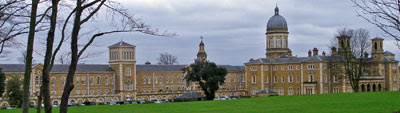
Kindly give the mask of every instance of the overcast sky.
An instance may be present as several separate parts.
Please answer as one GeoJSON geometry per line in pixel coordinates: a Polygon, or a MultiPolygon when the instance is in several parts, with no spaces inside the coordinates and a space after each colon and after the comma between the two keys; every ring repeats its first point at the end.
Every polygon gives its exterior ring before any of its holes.
{"type": "MultiPolygon", "coordinates": [[[[267,21],[273,14],[276,3],[280,10],[280,14],[287,20],[289,29],[289,47],[293,52],[293,56],[306,56],[308,50],[317,47],[320,51],[320,55],[322,51],[330,52],[328,46],[337,29],[345,27],[352,28],[364,28],[370,31],[371,37],[382,36],[382,32],[374,26],[357,16],[356,9],[353,5],[350,0],[119,0],[127,9],[137,17],[156,28],[177,33],[179,36],[169,38],[145,35],[138,33],[124,33],[112,35],[108,35],[97,39],[89,51],[100,51],[104,53],[93,58],[82,61],[87,64],[108,64],[108,46],[118,42],[122,39],[127,42],[136,46],[136,50],[137,64],[144,64],[144,62],[149,61],[155,64],[160,53],[168,52],[178,57],[179,64],[186,64],[193,63],[197,53],[200,40],[200,35],[204,37],[205,48],[208,55],[208,59],[218,64],[235,65],[242,65],[251,58],[264,58],[266,51],[265,34],[267,21]]],[[[388,37],[381,37],[385,39],[384,44],[384,49],[399,55],[399,49],[395,46],[392,38],[388,37]]],[[[9,57],[0,59],[1,63],[20,63],[15,56],[19,56],[20,52],[11,48],[12,52],[9,57]]],[[[42,62],[42,57],[35,55],[36,62],[42,62]]],[[[400,59],[397,55],[395,59],[400,59]]],[[[67,50],[71,48],[63,48],[67,50]]]]}

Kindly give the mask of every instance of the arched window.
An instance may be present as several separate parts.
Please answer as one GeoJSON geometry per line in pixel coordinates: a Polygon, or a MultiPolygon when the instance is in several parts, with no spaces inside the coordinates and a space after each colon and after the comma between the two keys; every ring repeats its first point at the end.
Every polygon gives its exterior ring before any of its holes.
{"type": "Polygon", "coordinates": [[[180,83],[181,79],[181,77],[179,75],[178,77],[177,80],[178,78],[178,83],[180,83]]]}
{"type": "Polygon", "coordinates": [[[377,50],[378,44],[377,46],[377,42],[375,42],[374,45],[374,49],[377,50]]]}
{"type": "Polygon", "coordinates": [[[270,38],[269,41],[269,46],[270,48],[274,48],[274,42],[273,38],[270,38]]]}
{"type": "Polygon", "coordinates": [[[62,85],[65,85],[65,78],[62,78],[62,85]]]}
{"type": "Polygon", "coordinates": [[[314,75],[312,74],[310,75],[309,76],[309,82],[314,82],[314,75]]]}
{"type": "Polygon", "coordinates": [[[51,80],[51,85],[54,86],[55,84],[55,80],[57,79],[53,78],[51,80]]]}
{"type": "Polygon", "coordinates": [[[291,74],[289,77],[289,81],[288,79],[289,83],[291,83],[293,82],[293,76],[291,74]]]}
{"type": "Polygon", "coordinates": [[[86,79],[84,76],[82,79],[82,85],[85,85],[86,79]]]}
{"type": "Polygon", "coordinates": [[[282,74],[282,77],[281,82],[284,83],[285,83],[285,78],[282,74]]]}
{"type": "Polygon", "coordinates": [[[287,42],[286,38],[284,38],[282,44],[283,42],[282,48],[287,48],[287,42]]]}
{"type": "Polygon", "coordinates": [[[98,75],[97,80],[97,85],[100,85],[100,77],[98,75]]]}
{"type": "Polygon", "coordinates": [[[39,76],[35,76],[35,85],[39,85],[39,76]]]}
{"type": "Polygon", "coordinates": [[[90,85],[93,85],[94,79],[92,76],[89,81],[90,85]]]}
{"type": "Polygon", "coordinates": [[[162,83],[162,77],[160,75],[159,81],[161,85],[162,83]]]}
{"type": "Polygon", "coordinates": [[[80,83],[80,78],[78,76],[76,79],[76,85],[79,85],[80,83]]]}
{"type": "Polygon", "coordinates": [[[143,77],[143,84],[146,84],[146,77],[143,77]]]}
{"type": "Polygon", "coordinates": [[[105,77],[105,84],[108,85],[108,77],[105,77]]]}
{"type": "Polygon", "coordinates": [[[281,43],[282,45],[281,39],[277,39],[277,43],[276,41],[277,45],[276,47],[278,48],[281,48],[281,43]]]}
{"type": "Polygon", "coordinates": [[[278,79],[277,80],[277,76],[274,76],[274,83],[277,83],[278,79]]]}

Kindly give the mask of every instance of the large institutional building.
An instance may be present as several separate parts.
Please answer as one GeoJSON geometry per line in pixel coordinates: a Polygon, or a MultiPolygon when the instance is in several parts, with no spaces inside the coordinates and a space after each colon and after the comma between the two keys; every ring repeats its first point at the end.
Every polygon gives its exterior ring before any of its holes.
{"type": "MultiPolygon", "coordinates": [[[[332,52],[328,55],[324,52],[320,55],[317,48],[309,51],[307,57],[300,57],[292,56],[288,43],[289,39],[288,27],[285,19],[279,13],[279,9],[275,8],[275,15],[270,18],[267,25],[266,34],[266,58],[252,59],[243,66],[218,65],[225,68],[229,71],[226,77],[225,84],[218,90],[216,96],[253,96],[259,91],[267,88],[275,91],[280,95],[291,95],[314,94],[353,92],[351,86],[344,73],[340,71],[343,64],[332,59],[340,58],[345,52],[343,48],[349,46],[349,37],[340,37],[338,42],[339,48],[332,48],[332,52]]],[[[144,64],[136,64],[136,57],[135,46],[122,41],[110,46],[109,47],[109,64],[79,64],[74,79],[75,88],[71,91],[70,103],[82,103],[85,101],[91,101],[101,103],[105,103],[115,101],[134,100],[171,99],[184,93],[191,91],[202,92],[197,84],[187,85],[184,79],[184,74],[182,68],[189,65],[155,65],[148,62],[144,64]]],[[[361,78],[360,85],[360,91],[398,91],[399,87],[398,61],[394,60],[394,54],[383,51],[383,39],[375,38],[372,41],[372,52],[368,60],[369,64],[367,70],[361,78]]],[[[53,105],[59,105],[68,70],[68,65],[55,64],[50,73],[50,90],[53,105]]],[[[30,88],[32,104],[35,105],[41,82],[41,76],[42,64],[37,64],[32,68],[31,83],[30,88]]],[[[18,76],[23,77],[24,69],[24,64],[0,64],[0,66],[6,74],[8,80],[12,76],[18,76]]],[[[204,48],[205,44],[201,41],[197,56],[197,60],[207,60],[207,55],[204,48]]],[[[1,106],[8,106],[8,103],[3,98],[0,102],[1,106]]]]}

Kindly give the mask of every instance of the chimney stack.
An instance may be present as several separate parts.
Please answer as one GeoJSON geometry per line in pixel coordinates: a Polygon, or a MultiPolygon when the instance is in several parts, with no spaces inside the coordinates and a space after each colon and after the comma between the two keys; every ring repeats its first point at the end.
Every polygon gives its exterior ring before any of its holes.
{"type": "Polygon", "coordinates": [[[310,49],[308,52],[308,57],[311,57],[312,55],[312,53],[310,49]]]}
{"type": "Polygon", "coordinates": [[[319,49],[315,48],[313,50],[313,56],[318,56],[318,50],[319,49]]]}
{"type": "Polygon", "coordinates": [[[151,62],[147,61],[146,60],[145,65],[151,65],[151,62]]]}
{"type": "Polygon", "coordinates": [[[336,47],[332,47],[331,50],[331,56],[332,56],[337,54],[337,50],[336,47]]]}
{"type": "Polygon", "coordinates": [[[322,53],[323,56],[326,56],[326,54],[324,50],[322,53]]]}
{"type": "Polygon", "coordinates": [[[288,55],[289,58],[292,57],[292,52],[289,48],[288,55]]]}

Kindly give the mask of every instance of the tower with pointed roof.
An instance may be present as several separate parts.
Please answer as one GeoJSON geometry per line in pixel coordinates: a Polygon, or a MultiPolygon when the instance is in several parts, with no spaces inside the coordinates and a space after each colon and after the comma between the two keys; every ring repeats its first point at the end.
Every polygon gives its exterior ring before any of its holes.
{"type": "Polygon", "coordinates": [[[200,61],[207,61],[207,54],[204,48],[204,44],[202,39],[204,38],[202,37],[201,36],[201,41],[199,45],[199,50],[197,55],[197,59],[195,60],[200,61]]]}
{"type": "Polygon", "coordinates": [[[284,17],[279,14],[279,9],[277,5],[275,9],[275,13],[268,21],[266,31],[266,56],[268,58],[279,58],[284,56],[288,56],[290,52],[290,50],[288,46],[288,33],[289,35],[287,23],[284,17]]]}
{"type": "Polygon", "coordinates": [[[133,91],[135,91],[136,87],[136,68],[135,45],[132,45],[121,40],[121,41],[108,47],[109,49],[109,65],[115,72],[114,81],[115,79],[115,90],[118,94],[119,91],[121,95],[121,98],[126,96],[124,95],[132,95],[133,91]]]}

